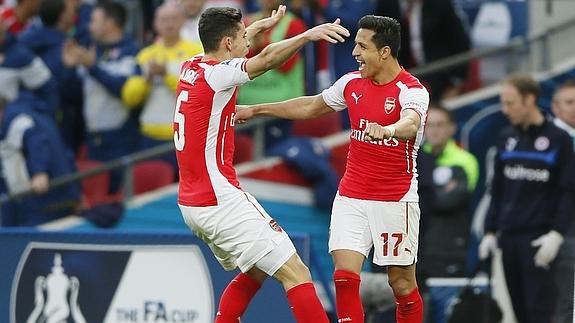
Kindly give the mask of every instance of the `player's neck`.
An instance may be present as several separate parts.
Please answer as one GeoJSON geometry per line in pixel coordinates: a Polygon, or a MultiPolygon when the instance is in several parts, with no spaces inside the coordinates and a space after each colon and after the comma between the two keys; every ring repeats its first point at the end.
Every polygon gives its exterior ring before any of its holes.
{"type": "Polygon", "coordinates": [[[398,76],[402,69],[397,60],[393,60],[388,63],[385,63],[380,70],[380,72],[374,76],[373,80],[375,84],[383,85],[388,83],[394,80],[398,76]]]}
{"type": "Polygon", "coordinates": [[[211,52],[205,53],[205,54],[202,60],[205,61],[215,61],[220,62],[231,59],[231,53],[228,51],[217,51],[215,52],[211,52]]]}
{"type": "Polygon", "coordinates": [[[526,122],[521,126],[524,130],[530,127],[531,126],[539,126],[543,124],[545,120],[545,116],[544,115],[539,107],[535,107],[530,113],[527,118],[526,122]]]}

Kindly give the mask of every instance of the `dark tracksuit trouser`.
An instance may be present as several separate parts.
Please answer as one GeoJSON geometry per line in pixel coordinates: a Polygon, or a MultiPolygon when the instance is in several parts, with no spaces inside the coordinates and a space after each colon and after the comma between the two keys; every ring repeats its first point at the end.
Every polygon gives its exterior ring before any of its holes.
{"type": "Polygon", "coordinates": [[[566,236],[564,241],[558,254],[554,266],[555,283],[558,289],[558,293],[557,304],[555,314],[555,323],[573,323],[574,288],[575,280],[575,237],[571,236],[566,236]]]}
{"type": "Polygon", "coordinates": [[[556,298],[556,291],[554,282],[552,269],[545,269],[535,266],[534,257],[538,247],[532,247],[530,243],[542,234],[502,234],[498,240],[498,244],[502,251],[502,258],[505,277],[515,315],[519,323],[551,323],[551,318],[555,308],[556,298]]]}

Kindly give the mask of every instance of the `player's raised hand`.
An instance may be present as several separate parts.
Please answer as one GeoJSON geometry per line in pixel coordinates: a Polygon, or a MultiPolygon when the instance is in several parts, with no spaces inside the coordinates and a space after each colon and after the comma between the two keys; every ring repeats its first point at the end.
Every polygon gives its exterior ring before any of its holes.
{"type": "Polygon", "coordinates": [[[331,43],[345,42],[345,37],[350,37],[350,32],[346,28],[340,25],[340,19],[338,18],[332,23],[324,23],[306,31],[305,35],[310,41],[314,41],[325,40],[331,43]]]}
{"type": "Polygon", "coordinates": [[[235,122],[238,124],[242,124],[253,118],[255,115],[253,109],[253,108],[248,105],[236,105],[236,106],[235,122]]]}
{"type": "Polygon", "coordinates": [[[277,10],[273,10],[271,16],[254,22],[255,23],[259,24],[259,28],[261,28],[261,30],[266,30],[276,25],[283,16],[285,16],[286,10],[286,6],[284,5],[279,5],[278,9],[277,10]]]}

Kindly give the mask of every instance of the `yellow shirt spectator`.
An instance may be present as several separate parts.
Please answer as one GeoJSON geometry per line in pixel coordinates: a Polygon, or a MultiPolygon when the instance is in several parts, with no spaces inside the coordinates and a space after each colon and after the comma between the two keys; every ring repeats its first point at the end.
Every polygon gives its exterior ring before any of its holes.
{"type": "Polygon", "coordinates": [[[149,78],[150,91],[142,112],[140,117],[141,133],[145,136],[158,140],[171,140],[172,136],[173,111],[175,104],[175,91],[181,66],[184,61],[204,51],[201,44],[181,40],[173,46],[167,47],[160,41],[141,50],[137,57],[137,61],[143,70],[144,75],[150,75],[151,68],[164,68],[165,72],[163,77],[153,76],[149,78]]]}

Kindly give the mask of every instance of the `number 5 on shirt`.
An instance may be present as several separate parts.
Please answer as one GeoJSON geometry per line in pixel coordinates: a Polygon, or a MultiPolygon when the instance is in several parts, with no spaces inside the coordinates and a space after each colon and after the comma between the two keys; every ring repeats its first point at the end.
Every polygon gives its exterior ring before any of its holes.
{"type": "Polygon", "coordinates": [[[174,133],[174,142],[176,150],[181,151],[184,149],[185,141],[185,119],[184,114],[180,113],[180,109],[182,102],[188,101],[188,91],[181,91],[177,98],[174,117],[174,122],[178,125],[178,129],[174,133]]]}

